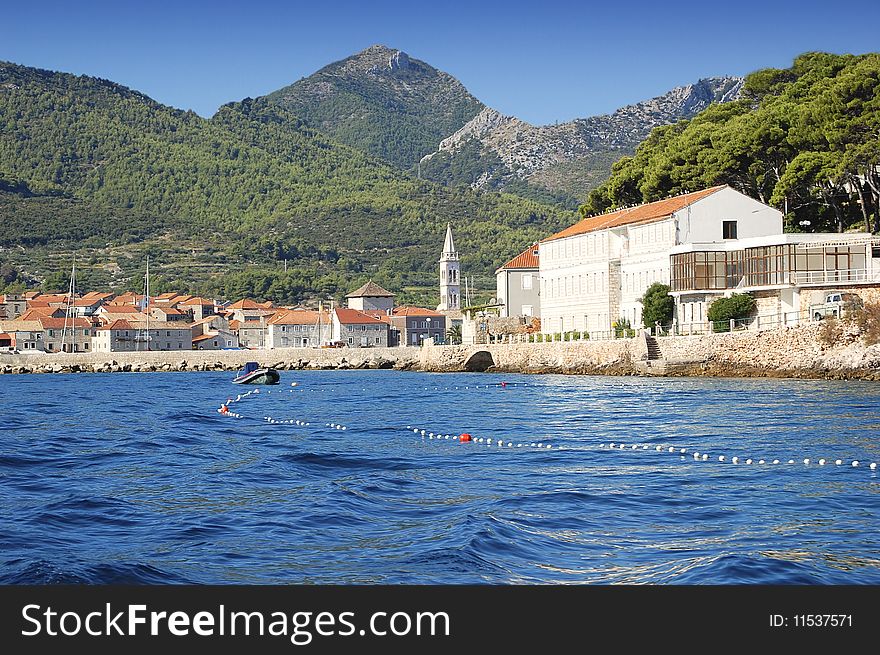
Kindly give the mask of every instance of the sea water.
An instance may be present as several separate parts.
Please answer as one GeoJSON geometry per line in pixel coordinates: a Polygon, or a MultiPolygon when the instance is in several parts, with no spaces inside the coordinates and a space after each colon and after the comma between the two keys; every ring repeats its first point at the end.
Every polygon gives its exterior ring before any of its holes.
{"type": "Polygon", "coordinates": [[[880,584],[880,479],[870,464],[880,461],[880,386],[865,382],[410,373],[391,371],[284,372],[278,387],[233,386],[230,373],[8,375],[0,379],[0,583],[439,583],[880,584]],[[226,415],[217,410],[230,399],[226,415]]]}

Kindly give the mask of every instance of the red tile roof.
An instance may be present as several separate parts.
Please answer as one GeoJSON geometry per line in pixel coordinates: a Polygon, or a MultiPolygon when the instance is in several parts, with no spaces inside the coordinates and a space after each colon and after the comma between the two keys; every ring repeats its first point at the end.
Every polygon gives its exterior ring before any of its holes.
{"type": "Polygon", "coordinates": [[[624,225],[649,222],[663,219],[728,186],[721,185],[699,191],[616,211],[602,215],[586,218],[575,224],[543,240],[545,242],[624,225]]]}
{"type": "Polygon", "coordinates": [[[265,309],[265,307],[248,298],[245,298],[234,303],[228,306],[228,309],[237,309],[250,310],[265,309]]]}
{"type": "Polygon", "coordinates": [[[84,318],[61,318],[43,317],[38,319],[44,329],[63,329],[66,321],[67,327],[86,328],[91,328],[92,326],[91,322],[84,318]]]}
{"type": "Polygon", "coordinates": [[[196,343],[210,339],[216,339],[220,338],[218,334],[205,334],[200,336],[193,337],[191,342],[196,343]]]}
{"type": "Polygon", "coordinates": [[[336,308],[334,311],[340,323],[345,324],[369,324],[386,323],[378,318],[366,314],[357,310],[345,308],[336,308]]]}
{"type": "Polygon", "coordinates": [[[401,306],[393,309],[393,316],[432,316],[441,317],[445,315],[434,310],[411,306],[401,306]]]}
{"type": "MultiPolygon", "coordinates": [[[[270,325],[317,325],[319,318],[319,312],[311,310],[283,310],[278,312],[266,322],[270,325]]],[[[328,312],[320,312],[320,322],[325,325],[329,324],[330,319],[328,312]]]]}
{"type": "Polygon", "coordinates": [[[45,317],[50,317],[55,313],[60,311],[64,312],[63,308],[55,307],[39,307],[37,308],[32,308],[28,309],[19,316],[17,320],[38,320],[45,317]]]}
{"type": "Polygon", "coordinates": [[[111,323],[103,326],[98,327],[97,330],[130,330],[134,329],[132,325],[126,320],[122,319],[117,319],[111,323]]]}
{"type": "Polygon", "coordinates": [[[205,306],[209,306],[213,307],[215,303],[213,300],[209,300],[201,297],[191,297],[179,303],[180,304],[186,306],[200,305],[205,306]]]}
{"type": "Polygon", "coordinates": [[[522,252],[497,269],[496,272],[507,269],[539,269],[538,243],[530,246],[522,252]]]}
{"type": "Polygon", "coordinates": [[[139,313],[140,309],[133,305],[105,305],[101,307],[107,313],[114,314],[118,314],[139,313]]]}

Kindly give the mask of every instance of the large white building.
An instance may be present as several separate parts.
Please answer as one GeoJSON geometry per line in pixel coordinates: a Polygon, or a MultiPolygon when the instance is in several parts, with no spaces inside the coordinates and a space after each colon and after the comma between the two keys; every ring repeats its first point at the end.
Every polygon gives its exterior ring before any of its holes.
{"type": "Polygon", "coordinates": [[[727,186],[723,185],[585,219],[539,243],[542,332],[550,333],[571,331],[606,332],[620,318],[628,319],[633,327],[641,327],[641,297],[653,282],[670,283],[670,253],[681,244],[715,242],[782,234],[782,213],[727,186]]]}

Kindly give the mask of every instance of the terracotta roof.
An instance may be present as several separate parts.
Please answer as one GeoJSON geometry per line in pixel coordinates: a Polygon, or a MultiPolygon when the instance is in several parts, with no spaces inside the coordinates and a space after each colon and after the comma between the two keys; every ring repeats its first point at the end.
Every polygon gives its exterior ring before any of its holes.
{"type": "Polygon", "coordinates": [[[171,299],[178,295],[176,292],[166,292],[155,297],[155,298],[158,302],[159,300],[166,301],[171,299]]]}
{"type": "Polygon", "coordinates": [[[394,309],[392,314],[395,316],[435,316],[440,317],[445,316],[441,313],[430,309],[411,306],[402,306],[394,309]]]}
{"type": "Polygon", "coordinates": [[[336,308],[334,311],[341,324],[368,324],[385,323],[383,320],[356,310],[344,308],[336,308]]]}
{"type": "Polygon", "coordinates": [[[347,295],[346,298],[365,297],[394,297],[395,294],[388,291],[371,280],[355,291],[347,295]]]}
{"type": "Polygon", "coordinates": [[[242,309],[246,310],[255,309],[266,309],[263,306],[250,299],[246,298],[234,303],[228,306],[228,309],[242,309]]]}
{"type": "MultiPolygon", "coordinates": [[[[268,320],[268,325],[317,325],[319,318],[319,312],[311,310],[289,310],[277,312],[272,318],[268,320]]],[[[320,312],[320,319],[322,324],[329,324],[329,316],[327,312],[320,312]]]]}
{"type": "Polygon", "coordinates": [[[502,270],[511,269],[539,269],[538,243],[530,246],[522,252],[504,264],[496,270],[496,273],[502,270]]]}
{"type": "Polygon", "coordinates": [[[186,313],[173,307],[155,307],[152,308],[162,312],[168,316],[176,316],[174,315],[180,316],[186,313]]]}
{"type": "Polygon", "coordinates": [[[216,339],[221,337],[217,334],[206,334],[199,336],[193,337],[191,342],[196,343],[210,339],[216,339]]]}
{"type": "Polygon", "coordinates": [[[233,319],[228,321],[230,330],[233,331],[238,330],[241,324],[241,322],[233,319]]]}
{"type": "Polygon", "coordinates": [[[260,306],[266,309],[272,309],[275,307],[273,302],[271,301],[266,301],[262,303],[258,303],[260,306]]]}
{"type": "Polygon", "coordinates": [[[205,306],[209,306],[213,307],[215,303],[213,300],[209,300],[201,297],[191,297],[178,303],[185,306],[200,305],[205,306]]]}
{"type": "Polygon", "coordinates": [[[55,313],[61,311],[65,311],[61,308],[51,307],[41,307],[37,308],[29,308],[18,317],[19,320],[37,320],[51,316],[55,313]]]}
{"type": "Polygon", "coordinates": [[[648,222],[663,219],[728,186],[721,185],[699,191],[616,211],[602,215],[586,218],[575,224],[543,240],[545,242],[624,225],[648,222]]]}
{"type": "Polygon", "coordinates": [[[41,303],[50,303],[67,302],[67,294],[44,294],[46,295],[41,295],[37,298],[30,301],[30,302],[41,303]]]}
{"type": "Polygon", "coordinates": [[[92,326],[91,322],[84,318],[64,318],[45,317],[38,319],[44,329],[63,329],[66,321],[68,327],[85,328],[91,328],[92,326]]]}
{"type": "Polygon", "coordinates": [[[98,327],[97,330],[130,330],[134,329],[132,325],[128,321],[124,319],[117,319],[111,323],[103,326],[98,327]]]}
{"type": "Polygon", "coordinates": [[[105,312],[111,314],[117,314],[140,313],[140,309],[133,305],[103,305],[101,309],[105,312]]]}

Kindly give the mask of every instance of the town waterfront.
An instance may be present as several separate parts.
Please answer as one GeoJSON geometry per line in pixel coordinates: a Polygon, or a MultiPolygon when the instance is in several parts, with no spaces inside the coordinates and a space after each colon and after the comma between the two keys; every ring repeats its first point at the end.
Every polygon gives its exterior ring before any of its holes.
{"type": "Polygon", "coordinates": [[[880,584],[880,483],[870,463],[880,461],[880,387],[870,383],[834,381],[445,374],[366,370],[282,372],[282,383],[229,405],[242,419],[219,415],[219,404],[251,389],[233,386],[226,372],[3,376],[0,398],[0,534],[2,583],[439,583],[880,584]],[[476,441],[460,444],[457,436],[466,432],[476,441]]]}

